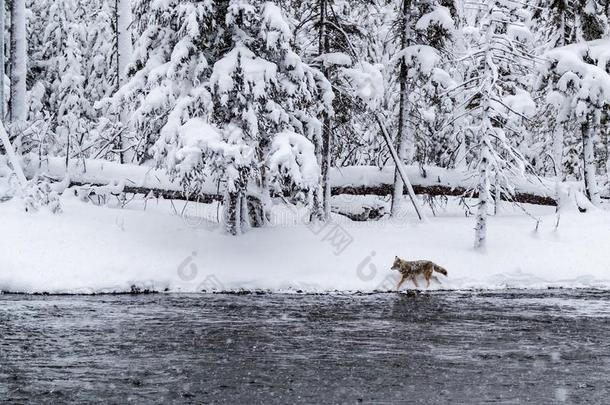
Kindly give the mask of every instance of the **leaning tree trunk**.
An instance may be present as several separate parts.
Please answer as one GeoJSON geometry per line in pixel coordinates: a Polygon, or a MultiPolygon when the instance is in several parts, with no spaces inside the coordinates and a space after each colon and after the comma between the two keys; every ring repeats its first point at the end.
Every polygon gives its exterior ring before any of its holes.
{"type": "Polygon", "coordinates": [[[19,186],[22,189],[26,187],[27,181],[22,167],[19,159],[11,143],[8,135],[4,127],[4,125],[0,120],[0,145],[2,145],[14,172],[19,186]]]}
{"type": "MultiPolygon", "coordinates": [[[[411,163],[414,153],[414,142],[408,130],[408,116],[409,112],[408,97],[408,88],[407,84],[408,78],[408,70],[404,58],[401,60],[399,77],[400,93],[398,127],[398,132],[396,141],[396,145],[399,161],[411,163]]],[[[392,197],[391,216],[396,217],[401,210],[404,191],[404,183],[397,166],[394,176],[394,189],[392,197]]],[[[410,39],[409,18],[411,4],[411,0],[403,0],[402,4],[401,27],[401,49],[404,50],[408,45],[410,39]]]]}
{"type": "Polygon", "coordinates": [[[595,206],[599,206],[601,203],[600,193],[597,184],[596,173],[595,154],[594,150],[593,127],[590,119],[586,119],[588,120],[582,124],[583,154],[584,178],[586,194],[589,199],[595,206]]]}
{"type": "Polygon", "coordinates": [[[13,0],[11,4],[11,86],[10,114],[11,124],[22,125],[27,120],[26,98],[26,67],[27,63],[26,38],[26,15],[25,0],[13,0]]]}

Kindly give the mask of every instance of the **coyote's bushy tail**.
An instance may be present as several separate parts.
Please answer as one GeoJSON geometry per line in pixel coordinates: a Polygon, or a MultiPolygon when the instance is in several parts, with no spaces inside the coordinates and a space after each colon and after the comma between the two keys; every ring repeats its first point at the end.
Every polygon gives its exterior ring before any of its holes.
{"type": "Polygon", "coordinates": [[[443,274],[445,276],[449,275],[448,274],[447,270],[444,268],[440,266],[435,264],[433,267],[433,270],[436,272],[443,274]]]}

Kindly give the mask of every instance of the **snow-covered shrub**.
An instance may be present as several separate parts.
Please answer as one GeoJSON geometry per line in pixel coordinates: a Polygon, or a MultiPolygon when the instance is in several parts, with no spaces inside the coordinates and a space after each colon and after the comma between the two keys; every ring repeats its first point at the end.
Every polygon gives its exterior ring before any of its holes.
{"type": "Polygon", "coordinates": [[[38,176],[29,181],[22,191],[22,198],[23,198],[26,211],[37,211],[44,207],[48,209],[54,214],[62,212],[59,194],[53,189],[49,180],[43,176],[38,176]]]}
{"type": "Polygon", "coordinates": [[[320,171],[315,152],[315,148],[312,142],[302,135],[289,131],[277,133],[273,139],[269,153],[266,160],[266,164],[269,168],[270,186],[275,193],[284,194],[291,194],[294,190],[301,191],[309,191],[315,189],[319,183],[320,171]]]}

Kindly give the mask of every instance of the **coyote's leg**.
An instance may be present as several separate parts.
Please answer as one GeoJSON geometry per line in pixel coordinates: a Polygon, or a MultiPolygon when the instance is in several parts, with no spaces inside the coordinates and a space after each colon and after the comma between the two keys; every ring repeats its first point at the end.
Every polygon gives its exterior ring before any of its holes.
{"type": "Polygon", "coordinates": [[[416,288],[419,288],[419,286],[416,279],[415,275],[411,276],[411,279],[416,288]]]}
{"type": "Polygon", "coordinates": [[[442,284],[439,279],[435,276],[431,276],[431,280],[432,278],[436,283],[441,284],[442,284]]]}
{"type": "Polygon", "coordinates": [[[398,291],[406,279],[406,276],[403,274],[401,274],[401,277],[397,285],[396,290],[398,291]]]}

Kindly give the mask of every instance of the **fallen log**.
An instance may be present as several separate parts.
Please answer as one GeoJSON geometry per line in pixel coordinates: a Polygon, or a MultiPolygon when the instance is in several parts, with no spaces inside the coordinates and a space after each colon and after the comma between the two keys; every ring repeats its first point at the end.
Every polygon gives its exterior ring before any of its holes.
{"type": "MultiPolygon", "coordinates": [[[[148,196],[155,198],[161,198],[171,200],[177,200],[204,203],[211,203],[217,201],[222,201],[223,197],[217,194],[188,194],[182,191],[172,190],[167,190],[156,188],[151,188],[139,186],[123,185],[120,190],[108,190],[109,193],[115,195],[119,195],[123,193],[128,194],[134,194],[148,196]]],[[[68,187],[90,187],[99,188],[106,187],[108,184],[98,184],[86,183],[75,181],[71,181],[68,187]]]]}
{"type": "MultiPolygon", "coordinates": [[[[99,160],[88,159],[83,161],[70,161],[70,186],[85,187],[106,187],[105,193],[118,194],[122,193],[148,195],[159,198],[208,203],[222,200],[222,189],[219,193],[218,186],[211,178],[202,184],[202,194],[188,194],[161,169],[99,160]],[[111,186],[120,182],[121,186],[111,186]]],[[[392,194],[393,189],[394,167],[379,168],[370,166],[354,166],[356,167],[333,168],[331,172],[331,195],[369,195],[386,196],[392,194]]],[[[422,167],[410,165],[406,167],[407,174],[411,181],[415,194],[434,196],[467,196],[476,198],[477,194],[471,192],[473,182],[464,178],[464,174],[454,170],[434,167],[422,167]]],[[[503,196],[504,200],[529,204],[553,206],[557,205],[553,196],[554,182],[529,179],[518,185],[514,196],[510,198],[503,196]]],[[[30,156],[29,164],[24,166],[26,170],[26,176],[31,177],[38,173],[45,173],[48,177],[58,180],[66,178],[65,159],[53,157],[41,162],[30,156]]]]}
{"type": "MultiPolygon", "coordinates": [[[[475,198],[479,197],[477,192],[471,192],[463,187],[453,187],[441,185],[432,185],[430,186],[413,184],[413,189],[416,195],[428,195],[433,197],[440,196],[454,196],[458,197],[465,196],[475,198]]],[[[371,186],[348,186],[332,187],[332,195],[371,195],[384,196],[391,195],[393,190],[393,185],[389,184],[382,184],[371,186]]],[[[517,192],[513,197],[502,196],[502,200],[520,203],[548,206],[557,206],[556,200],[552,197],[522,192],[517,192]]]]}
{"type": "MultiPolygon", "coordinates": [[[[218,194],[187,194],[181,191],[125,185],[120,192],[109,192],[116,195],[122,193],[143,195],[158,198],[205,203],[211,203],[217,201],[222,201],[223,197],[218,194]]],[[[334,187],[330,190],[333,196],[342,195],[367,195],[386,196],[392,194],[393,186],[388,184],[382,184],[377,186],[348,186],[334,187]]],[[[478,197],[476,192],[470,193],[464,188],[454,188],[440,185],[432,186],[413,185],[414,192],[418,195],[426,195],[434,197],[443,196],[455,196],[457,197],[466,196],[474,198],[478,197]]],[[[502,200],[520,203],[547,206],[556,206],[557,202],[551,197],[520,192],[509,198],[503,196],[502,200]]],[[[72,181],[69,187],[103,187],[107,185],[99,184],[85,183],[72,181]]]]}

